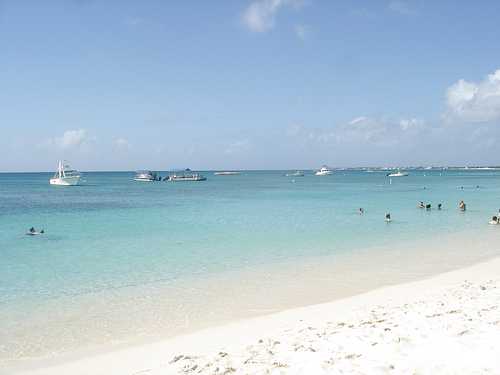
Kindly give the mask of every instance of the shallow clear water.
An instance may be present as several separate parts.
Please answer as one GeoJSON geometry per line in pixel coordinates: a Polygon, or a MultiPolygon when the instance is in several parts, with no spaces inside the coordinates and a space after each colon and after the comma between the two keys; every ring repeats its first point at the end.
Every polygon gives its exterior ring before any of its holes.
{"type": "MultiPolygon", "coordinates": [[[[73,301],[111,290],[150,290],[151,286],[172,284],[255,267],[296,261],[322,256],[347,255],[355,249],[382,247],[387,244],[482,228],[500,207],[500,171],[442,171],[410,171],[410,177],[388,179],[383,172],[339,171],[332,176],[316,177],[310,172],[304,177],[284,177],[285,171],[253,171],[234,176],[215,176],[210,172],[205,173],[209,180],[202,182],[167,182],[141,183],[132,181],[133,173],[86,173],[84,185],[73,187],[57,187],[48,185],[49,173],[0,174],[0,317],[24,316],[35,307],[49,306],[59,299],[71,297],[73,301]],[[25,232],[32,226],[47,231],[43,236],[26,236],[25,232]],[[430,212],[415,208],[419,201],[431,202],[434,208],[430,212]],[[466,213],[459,213],[456,206],[462,198],[469,205],[466,213]],[[390,212],[394,221],[389,224],[384,222],[385,212],[390,212]],[[359,206],[365,209],[364,216],[357,213],[359,206]],[[437,203],[443,203],[443,210],[436,211],[437,203]]],[[[18,320],[17,327],[29,322],[18,320]]],[[[0,325],[10,325],[4,320],[0,325]]]]}

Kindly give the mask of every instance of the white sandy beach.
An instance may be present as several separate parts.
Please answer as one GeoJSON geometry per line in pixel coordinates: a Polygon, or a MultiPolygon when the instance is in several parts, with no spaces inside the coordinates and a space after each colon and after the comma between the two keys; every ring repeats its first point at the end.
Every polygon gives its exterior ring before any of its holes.
{"type": "Polygon", "coordinates": [[[500,373],[500,257],[489,261],[420,281],[387,287],[338,301],[289,310],[266,316],[244,320],[163,341],[73,360],[23,372],[24,375],[143,374],[153,375],[174,374],[367,374],[381,373],[402,374],[467,374],[500,373]]]}

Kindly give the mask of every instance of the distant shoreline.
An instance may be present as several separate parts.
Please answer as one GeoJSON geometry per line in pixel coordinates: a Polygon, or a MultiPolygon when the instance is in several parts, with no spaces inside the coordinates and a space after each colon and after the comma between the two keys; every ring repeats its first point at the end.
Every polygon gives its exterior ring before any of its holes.
{"type": "MultiPolygon", "coordinates": [[[[479,166],[434,166],[430,168],[421,166],[396,166],[375,166],[343,167],[331,167],[332,170],[343,171],[367,171],[371,170],[378,171],[386,171],[400,169],[418,171],[433,171],[444,170],[453,171],[457,170],[474,171],[491,171],[500,170],[500,166],[479,166]]],[[[202,169],[191,168],[193,171],[208,172],[229,171],[242,172],[275,172],[300,170],[305,171],[314,171],[320,168],[318,167],[310,167],[306,168],[294,167],[295,168],[271,169],[242,169],[230,168],[208,169],[200,168],[202,169]]],[[[131,169],[129,170],[79,170],[83,173],[134,173],[136,169],[131,169]]],[[[46,171],[0,171],[0,174],[7,174],[54,173],[53,169],[46,171]]],[[[151,170],[162,172],[176,171],[183,170],[182,168],[164,169],[159,169],[151,168],[151,170]]]]}

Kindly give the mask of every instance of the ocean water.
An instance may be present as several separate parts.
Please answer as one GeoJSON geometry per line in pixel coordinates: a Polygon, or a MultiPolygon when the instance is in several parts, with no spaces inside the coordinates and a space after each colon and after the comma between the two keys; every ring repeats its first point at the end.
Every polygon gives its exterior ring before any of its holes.
{"type": "MultiPolygon", "coordinates": [[[[82,332],[93,332],[87,315],[102,316],[132,295],[153,299],[162,291],[175,290],[168,302],[170,308],[189,310],[188,292],[176,287],[183,285],[195,285],[202,293],[205,281],[215,276],[234,275],[264,266],[279,269],[281,264],[299,264],[323,257],[346,259],[358,249],[381,249],[395,244],[468,232],[476,234],[493,229],[486,223],[500,209],[500,171],[442,170],[413,170],[408,177],[388,179],[384,172],[338,171],[331,176],[316,177],[309,170],[304,177],[285,177],[285,171],[245,171],[235,176],[216,176],[211,172],[203,172],[209,179],[203,182],[166,182],[142,183],[133,181],[131,172],[85,172],[83,185],[72,187],[49,186],[49,173],[0,173],[0,359],[6,360],[47,354],[78,346],[78,342],[91,343],[82,332]],[[47,339],[56,328],[54,321],[66,308],[68,322],[57,327],[64,330],[65,340],[47,339]],[[46,231],[44,235],[31,237],[24,234],[32,226],[46,231]],[[415,208],[419,201],[432,203],[433,209],[428,211],[415,208]],[[467,204],[468,212],[460,213],[456,207],[462,198],[467,204]],[[385,212],[391,212],[393,221],[389,224],[384,221],[385,212]],[[96,308],[91,312],[81,308],[80,302],[96,308]],[[35,336],[47,326],[46,336],[35,336]],[[358,215],[358,207],[364,207],[365,215],[358,215]],[[436,209],[437,203],[444,204],[441,212],[436,209]]],[[[127,315],[122,312],[116,325],[128,326],[127,315]]],[[[107,339],[112,339],[117,331],[110,328],[107,339]]],[[[157,307],[156,315],[162,314],[162,307],[157,307]]],[[[176,319],[166,319],[174,326],[176,319]]]]}

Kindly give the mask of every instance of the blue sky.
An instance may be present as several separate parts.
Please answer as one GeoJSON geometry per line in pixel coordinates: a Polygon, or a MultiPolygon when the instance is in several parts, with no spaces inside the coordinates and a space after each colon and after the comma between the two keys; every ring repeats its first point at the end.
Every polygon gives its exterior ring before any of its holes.
{"type": "Polygon", "coordinates": [[[74,0],[58,1],[0,0],[0,171],[44,171],[54,169],[58,158],[66,158],[80,170],[130,170],[144,168],[241,169],[314,168],[324,163],[335,166],[382,165],[500,164],[497,142],[500,138],[500,50],[498,46],[500,3],[496,1],[469,2],[400,0],[396,1],[246,0],[220,1],[122,1],[74,0]]]}

